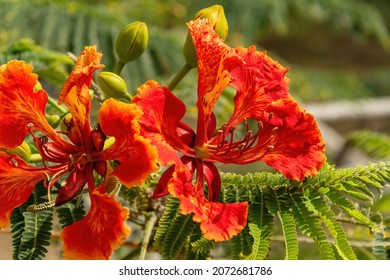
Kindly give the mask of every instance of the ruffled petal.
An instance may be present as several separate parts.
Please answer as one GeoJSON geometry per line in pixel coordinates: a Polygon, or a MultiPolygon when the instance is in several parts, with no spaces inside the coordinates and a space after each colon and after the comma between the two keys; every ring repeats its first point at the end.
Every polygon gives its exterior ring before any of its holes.
{"type": "Polygon", "coordinates": [[[64,256],[68,259],[109,259],[115,249],[119,248],[130,233],[130,228],[124,223],[128,217],[129,212],[126,208],[122,208],[119,202],[115,200],[113,195],[109,196],[105,191],[103,184],[100,188],[95,189],[91,195],[91,207],[89,212],[83,219],[72,224],[64,228],[61,233],[60,238],[63,242],[64,256]]]}
{"type": "Polygon", "coordinates": [[[289,68],[282,67],[278,62],[273,60],[263,52],[257,51],[255,45],[246,49],[241,47],[237,49],[238,54],[243,58],[245,64],[235,68],[231,73],[233,79],[232,84],[237,90],[234,100],[235,106],[234,111],[230,120],[226,127],[235,127],[244,120],[252,118],[257,120],[262,117],[262,113],[265,107],[272,102],[281,99],[289,98],[288,89],[289,80],[285,76],[289,68]]]}
{"type": "Polygon", "coordinates": [[[8,227],[10,223],[9,220],[13,210],[26,202],[33,191],[38,182],[46,178],[44,172],[38,169],[28,166],[23,160],[16,156],[10,156],[3,152],[0,152],[0,228],[8,227]]]}
{"type": "Polygon", "coordinates": [[[213,154],[213,158],[223,163],[227,163],[246,164],[260,160],[263,161],[290,179],[301,181],[306,177],[316,175],[326,161],[325,149],[325,145],[318,126],[313,116],[302,109],[292,98],[275,101],[268,105],[263,111],[263,117],[259,117],[261,125],[258,132],[253,136],[257,139],[251,146],[238,150],[232,150],[231,152],[218,157],[213,154]]]}
{"type": "Polygon", "coordinates": [[[141,127],[141,134],[152,141],[152,144],[156,146],[159,154],[159,163],[164,166],[168,164],[175,163],[179,164],[180,160],[176,150],[186,155],[194,154],[192,150],[187,144],[194,135],[191,130],[180,121],[183,117],[186,111],[184,103],[170,92],[168,88],[160,86],[157,82],[149,81],[139,88],[139,93],[133,98],[132,102],[138,105],[141,109],[143,113],[139,120],[141,127]]]}
{"type": "Polygon", "coordinates": [[[193,186],[192,181],[192,173],[184,166],[176,168],[168,187],[171,194],[180,200],[180,212],[185,215],[194,213],[193,220],[199,223],[204,237],[210,240],[214,239],[216,242],[227,240],[238,234],[245,226],[247,222],[248,206],[247,202],[231,203],[210,202],[204,196],[202,186],[198,185],[193,186]]]}
{"type": "Polygon", "coordinates": [[[230,71],[243,63],[242,59],[237,55],[234,49],[225,44],[214,30],[208,19],[198,19],[187,24],[191,33],[197,54],[198,64],[198,99],[197,103],[198,111],[198,121],[196,145],[201,146],[207,139],[207,126],[214,107],[222,92],[229,84],[231,81],[230,71]]]}
{"type": "Polygon", "coordinates": [[[89,90],[92,83],[93,72],[104,67],[100,62],[103,53],[97,51],[95,46],[84,47],[84,51],[80,54],[74,67],[62,89],[60,94],[58,104],[65,103],[71,113],[74,124],[77,128],[77,130],[72,132],[79,135],[72,135],[72,139],[80,138],[80,141],[84,141],[84,143],[74,143],[77,144],[89,145],[87,138],[90,132],[90,124],[89,120],[90,108],[90,94],[89,90]]]}
{"type": "Polygon", "coordinates": [[[134,104],[128,104],[112,99],[108,99],[102,105],[98,114],[99,122],[102,130],[106,135],[115,137],[115,141],[113,145],[104,151],[96,155],[101,160],[115,160],[120,162],[111,175],[116,176],[120,179],[122,183],[129,187],[133,185],[139,185],[144,182],[151,172],[157,170],[157,149],[152,145],[150,140],[140,135],[140,128],[138,120],[142,113],[138,106],[134,104]]]}
{"type": "Polygon", "coordinates": [[[267,125],[275,136],[268,135],[273,138],[267,149],[267,151],[262,158],[263,161],[290,179],[301,181],[306,177],[316,175],[326,161],[325,148],[325,144],[323,140],[318,126],[313,116],[302,109],[296,102],[291,99],[285,99],[271,104],[267,109],[265,113],[265,119],[270,119],[267,125]]]}
{"type": "Polygon", "coordinates": [[[43,90],[34,91],[34,87],[38,84],[38,76],[32,73],[33,67],[22,61],[13,60],[0,67],[0,147],[11,148],[21,145],[26,136],[29,132],[29,125],[34,129],[39,130],[51,137],[56,134],[47,121],[45,115],[45,108],[48,98],[47,93],[43,90]]]}

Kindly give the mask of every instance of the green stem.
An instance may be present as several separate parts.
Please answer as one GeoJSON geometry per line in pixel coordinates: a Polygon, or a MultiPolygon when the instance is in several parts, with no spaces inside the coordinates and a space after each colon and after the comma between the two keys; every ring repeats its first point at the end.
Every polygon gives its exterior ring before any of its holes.
{"type": "Polygon", "coordinates": [[[117,61],[119,62],[115,62],[117,63],[115,64],[113,72],[118,75],[120,75],[121,72],[125,65],[126,64],[121,62],[121,61],[117,61]]]}
{"type": "Polygon", "coordinates": [[[140,257],[139,258],[140,260],[144,260],[146,255],[147,249],[152,233],[152,232],[157,221],[157,216],[155,212],[148,212],[146,215],[146,219],[144,236],[140,253],[140,257]]]}
{"type": "Polygon", "coordinates": [[[56,101],[49,96],[48,99],[48,103],[54,108],[58,111],[63,114],[67,112],[67,110],[58,104],[57,101],[56,101]]]}
{"type": "Polygon", "coordinates": [[[186,64],[179,70],[179,71],[169,84],[168,87],[171,90],[173,90],[177,85],[189,72],[192,68],[186,64]]]}
{"type": "Polygon", "coordinates": [[[130,102],[131,102],[132,98],[133,98],[131,94],[127,93],[123,98],[130,102]]]}

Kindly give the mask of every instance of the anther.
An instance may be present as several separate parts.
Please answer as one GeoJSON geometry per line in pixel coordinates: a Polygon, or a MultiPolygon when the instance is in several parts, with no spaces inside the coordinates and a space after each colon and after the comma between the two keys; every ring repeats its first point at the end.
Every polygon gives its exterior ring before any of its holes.
{"type": "Polygon", "coordinates": [[[39,138],[40,142],[43,144],[49,143],[48,142],[49,140],[47,136],[43,136],[39,138]]]}
{"type": "Polygon", "coordinates": [[[18,163],[16,159],[14,158],[12,158],[10,159],[12,164],[16,167],[18,167],[18,163]]]}
{"type": "Polygon", "coordinates": [[[49,201],[38,204],[33,204],[29,206],[28,205],[27,211],[35,213],[51,209],[55,206],[55,202],[53,201],[49,201]]]}

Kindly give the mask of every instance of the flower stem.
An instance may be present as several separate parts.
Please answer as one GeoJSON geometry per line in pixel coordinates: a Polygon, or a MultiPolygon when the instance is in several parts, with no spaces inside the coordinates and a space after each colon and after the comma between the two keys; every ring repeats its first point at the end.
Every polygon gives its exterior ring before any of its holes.
{"type": "Polygon", "coordinates": [[[58,104],[57,101],[56,101],[49,96],[48,99],[48,103],[54,108],[61,113],[62,113],[62,114],[67,112],[67,110],[58,104]]]}
{"type": "Polygon", "coordinates": [[[118,75],[120,75],[121,72],[125,65],[125,64],[120,61],[117,61],[114,67],[113,72],[118,75]]]}
{"type": "Polygon", "coordinates": [[[192,68],[186,64],[179,70],[179,71],[169,84],[168,87],[171,90],[173,90],[177,85],[189,72],[192,68]]]}
{"type": "Polygon", "coordinates": [[[145,220],[146,218],[144,237],[142,243],[139,260],[144,260],[146,255],[147,249],[153,230],[155,225],[157,221],[157,216],[155,212],[147,212],[145,220]]]}
{"type": "Polygon", "coordinates": [[[131,101],[133,97],[131,94],[127,93],[124,97],[123,95],[123,98],[130,102],[131,102],[131,101]]]}

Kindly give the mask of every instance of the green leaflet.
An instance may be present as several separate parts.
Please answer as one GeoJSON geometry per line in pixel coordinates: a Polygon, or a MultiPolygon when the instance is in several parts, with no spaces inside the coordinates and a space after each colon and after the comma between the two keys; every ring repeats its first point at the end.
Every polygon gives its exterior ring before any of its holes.
{"type": "Polygon", "coordinates": [[[298,259],[298,241],[295,223],[292,214],[288,212],[283,212],[285,213],[278,212],[278,216],[280,220],[282,228],[285,241],[285,246],[286,254],[285,259],[288,260],[294,260],[298,259]]]}
{"type": "Polygon", "coordinates": [[[249,208],[248,221],[249,230],[250,234],[253,238],[253,243],[251,253],[246,256],[245,259],[264,259],[267,255],[271,241],[271,237],[273,232],[274,220],[273,216],[268,210],[265,206],[263,201],[259,204],[251,204],[249,208]]]}
{"type": "Polygon", "coordinates": [[[196,224],[195,228],[191,236],[186,248],[186,258],[184,259],[191,260],[205,260],[209,257],[211,249],[214,247],[215,243],[216,242],[205,239],[202,235],[199,224],[196,224]]]}
{"type": "Polygon", "coordinates": [[[271,213],[276,215],[279,219],[284,239],[286,252],[285,259],[290,260],[294,260],[298,259],[298,240],[295,222],[291,212],[290,201],[288,200],[288,196],[287,189],[283,188],[277,189],[270,189],[264,194],[266,207],[270,210],[271,213]]]}
{"type": "Polygon", "coordinates": [[[335,259],[335,256],[332,244],[328,241],[328,237],[324,229],[318,216],[316,216],[314,212],[309,209],[306,204],[307,198],[302,196],[298,193],[290,194],[292,203],[292,213],[294,218],[297,225],[304,234],[313,239],[319,249],[320,253],[322,254],[325,259],[335,259]]]}
{"type": "Polygon", "coordinates": [[[52,210],[47,210],[40,212],[34,213],[26,211],[26,210],[29,205],[41,203],[45,201],[46,189],[39,183],[27,202],[13,211],[11,218],[11,224],[13,252],[13,258],[19,260],[34,260],[43,259],[47,252],[46,247],[50,245],[51,232],[52,228],[53,213],[52,210]]]}
{"type": "Polygon", "coordinates": [[[58,213],[59,222],[63,228],[64,227],[70,225],[77,221],[82,219],[85,215],[86,214],[84,208],[83,202],[80,196],[79,201],[77,198],[72,201],[61,206],[56,209],[57,215],[58,213]]]}
{"type": "Polygon", "coordinates": [[[231,238],[229,241],[232,253],[232,258],[235,259],[242,259],[246,256],[250,255],[252,251],[252,249],[254,245],[254,237],[252,236],[260,236],[260,232],[259,234],[255,233],[254,234],[250,233],[250,231],[249,227],[250,221],[248,219],[248,223],[246,227],[237,235],[231,238]]]}
{"type": "Polygon", "coordinates": [[[352,260],[357,258],[353,250],[348,241],[347,237],[343,228],[341,224],[337,219],[335,215],[319,192],[315,190],[311,191],[309,199],[306,203],[309,209],[315,213],[321,218],[334,240],[335,244],[334,244],[339,254],[343,259],[347,259],[352,260]]]}
{"type": "Polygon", "coordinates": [[[50,245],[51,232],[52,228],[52,211],[48,211],[38,212],[39,213],[24,212],[23,214],[25,218],[25,226],[20,241],[18,259],[23,260],[35,260],[42,259],[46,256],[47,251],[46,247],[50,245]]]}
{"type": "Polygon", "coordinates": [[[196,224],[192,219],[192,215],[182,215],[179,210],[179,201],[172,197],[170,197],[167,204],[155,236],[155,246],[159,251],[165,259],[176,259],[188,240],[192,233],[196,225],[196,224]]]}

